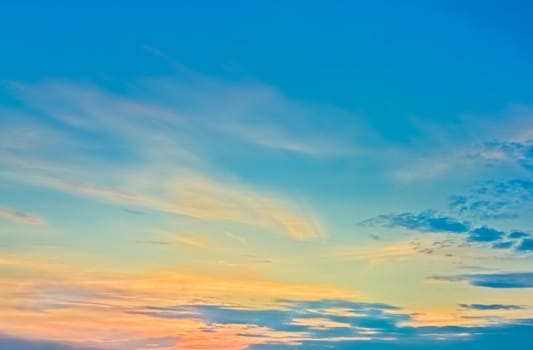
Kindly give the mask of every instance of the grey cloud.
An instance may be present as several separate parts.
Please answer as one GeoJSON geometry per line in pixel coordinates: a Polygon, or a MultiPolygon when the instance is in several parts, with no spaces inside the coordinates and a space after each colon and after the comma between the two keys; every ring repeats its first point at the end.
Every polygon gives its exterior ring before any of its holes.
{"type": "Polygon", "coordinates": [[[482,220],[491,219],[509,219],[519,217],[529,207],[530,209],[533,198],[533,181],[521,179],[512,179],[504,181],[487,181],[479,184],[472,188],[470,192],[465,195],[452,195],[449,199],[449,207],[459,215],[482,220]]]}
{"type": "Polygon", "coordinates": [[[524,307],[519,305],[515,305],[495,304],[460,304],[461,308],[468,309],[485,311],[486,310],[515,310],[524,309],[524,307]]]}
{"type": "Polygon", "coordinates": [[[490,288],[533,288],[533,272],[520,272],[518,273],[506,273],[484,274],[471,274],[448,276],[433,276],[431,279],[443,281],[448,281],[453,282],[464,281],[474,286],[490,288]]]}
{"type": "MultiPolygon", "coordinates": [[[[491,227],[483,226],[472,228],[472,224],[468,221],[466,221],[439,213],[433,210],[428,210],[417,213],[384,214],[364,221],[359,224],[366,226],[398,227],[426,233],[450,233],[465,234],[467,242],[481,244],[492,243],[491,247],[495,249],[508,249],[514,246],[514,242],[509,239],[515,239],[521,237],[527,237],[529,235],[520,231],[515,231],[509,234],[491,227]]],[[[440,242],[435,242],[431,248],[427,248],[415,249],[423,254],[433,254],[435,250],[447,248],[451,245],[450,240],[440,242]]],[[[524,241],[522,250],[530,250],[529,241],[524,241]]],[[[462,202],[459,198],[455,198],[456,203],[462,202]]]]}
{"type": "Polygon", "coordinates": [[[399,227],[422,232],[440,232],[463,233],[467,232],[470,228],[471,224],[469,222],[457,220],[451,217],[439,214],[435,211],[431,210],[427,210],[419,213],[406,213],[382,215],[366,220],[361,223],[363,225],[392,227],[399,227]]]}
{"type": "Polygon", "coordinates": [[[133,313],[162,318],[174,318],[179,319],[186,318],[199,319],[208,325],[207,330],[219,324],[235,324],[252,325],[268,328],[275,331],[294,332],[304,332],[310,337],[320,339],[343,336],[348,337],[363,336],[362,329],[372,329],[377,333],[373,336],[379,337],[397,332],[400,324],[411,320],[411,316],[405,313],[401,313],[399,308],[391,305],[376,303],[363,303],[340,300],[325,299],[312,301],[278,300],[279,308],[261,310],[215,305],[189,305],[162,307],[146,307],[133,313]],[[338,324],[337,325],[317,328],[312,326],[296,323],[296,320],[321,318],[338,324]],[[345,309],[348,313],[338,314],[330,310],[336,308],[345,309]]]}

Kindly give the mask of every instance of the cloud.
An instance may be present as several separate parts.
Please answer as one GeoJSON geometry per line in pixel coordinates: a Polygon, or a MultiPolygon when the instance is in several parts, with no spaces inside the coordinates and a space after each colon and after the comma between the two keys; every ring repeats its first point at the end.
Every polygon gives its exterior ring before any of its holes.
{"type": "Polygon", "coordinates": [[[506,273],[484,274],[474,274],[450,276],[435,276],[431,278],[435,280],[456,282],[459,281],[464,281],[474,286],[493,288],[533,288],[533,272],[522,272],[520,273],[506,273]]]}
{"type": "Polygon", "coordinates": [[[470,228],[471,223],[464,221],[460,221],[450,217],[438,214],[436,211],[431,210],[427,210],[419,213],[406,213],[382,215],[366,220],[360,224],[375,226],[377,225],[389,227],[399,227],[422,232],[437,232],[466,233],[470,228]]]}
{"type": "Polygon", "coordinates": [[[237,142],[273,150],[286,151],[307,156],[337,156],[352,148],[348,143],[343,145],[341,141],[342,129],[328,127],[314,128],[310,126],[321,122],[319,116],[343,113],[335,109],[324,106],[309,106],[304,103],[288,100],[272,87],[261,83],[241,82],[228,82],[212,79],[190,71],[185,79],[154,79],[137,82],[141,95],[130,98],[104,91],[93,85],[83,85],[67,81],[51,80],[32,85],[20,83],[12,83],[12,90],[19,99],[31,106],[68,125],[108,135],[120,135],[123,139],[140,132],[136,126],[142,126],[148,129],[162,132],[162,136],[176,134],[191,142],[184,132],[192,133],[211,143],[220,138],[230,143],[237,142]]]}
{"type": "Polygon", "coordinates": [[[0,334],[0,348],[6,350],[73,350],[99,350],[98,348],[87,346],[78,346],[62,343],[43,340],[30,339],[18,338],[0,334]]]}
{"type": "MultiPolygon", "coordinates": [[[[185,305],[154,307],[145,307],[139,312],[150,317],[169,319],[182,319],[186,317],[192,317],[205,322],[204,332],[210,334],[218,328],[241,325],[246,325],[248,330],[241,330],[240,336],[249,338],[248,349],[291,349],[304,347],[314,349],[332,348],[349,349],[355,348],[370,349],[440,349],[451,347],[465,349],[476,348],[476,344],[484,344],[488,337],[510,333],[519,335],[520,342],[527,338],[526,334],[531,331],[533,324],[531,320],[518,320],[491,326],[410,326],[411,315],[404,313],[399,308],[385,304],[369,303],[327,299],[323,300],[306,301],[278,300],[280,307],[275,309],[253,309],[229,306],[209,305],[185,305]],[[254,329],[263,329],[262,335],[250,331],[254,329]],[[277,338],[275,334],[287,334],[283,339],[277,338]]],[[[478,310],[514,310],[523,308],[517,305],[483,304],[462,304],[463,308],[478,310]]]]}
{"type": "Polygon", "coordinates": [[[346,245],[332,248],[325,256],[329,259],[350,261],[357,260],[375,266],[384,261],[397,260],[403,260],[416,254],[419,250],[419,246],[410,240],[408,241],[400,241],[385,245],[359,246],[361,245],[348,246],[346,245]]]}
{"type": "MultiPolygon", "coordinates": [[[[422,336],[416,339],[409,337],[403,338],[396,336],[387,340],[361,341],[346,339],[340,339],[327,341],[309,340],[296,344],[259,344],[250,346],[247,350],[291,350],[295,349],[318,350],[326,349],[347,350],[355,349],[362,350],[442,350],[446,349],[463,350],[481,349],[496,350],[504,348],[513,349],[524,349],[529,344],[533,330],[532,320],[525,319],[514,323],[490,327],[428,327],[420,331],[429,333],[435,332],[434,337],[426,337],[422,336]]],[[[414,332],[417,330],[409,329],[408,331],[414,332]]]]}
{"type": "MultiPolygon", "coordinates": [[[[528,234],[520,231],[515,231],[507,235],[505,232],[486,226],[471,228],[472,224],[468,221],[457,219],[453,217],[440,214],[433,210],[427,210],[419,213],[411,213],[391,214],[381,215],[364,221],[359,224],[373,226],[398,227],[425,233],[456,233],[465,234],[467,242],[474,243],[492,243],[491,247],[495,249],[508,249],[514,246],[514,242],[508,239],[514,239],[528,236],[528,234]],[[507,240],[503,239],[507,237],[507,240]]],[[[433,254],[435,250],[447,248],[450,244],[441,245],[440,242],[434,242],[433,246],[429,248],[424,248],[416,247],[417,251],[427,254],[433,254]]],[[[526,240],[525,246],[527,251],[528,243],[526,240]]]]}
{"type": "Polygon", "coordinates": [[[42,285],[42,287],[26,296],[31,301],[23,307],[38,312],[45,312],[89,303],[97,297],[94,291],[86,288],[64,285],[42,285]]]}
{"type": "MultiPolygon", "coordinates": [[[[310,240],[325,236],[326,231],[316,214],[309,209],[304,199],[294,200],[274,189],[263,187],[259,188],[238,178],[219,165],[218,157],[222,151],[231,152],[252,141],[219,127],[226,124],[246,128],[257,128],[256,133],[268,131],[279,136],[267,148],[290,143],[296,145],[290,152],[324,155],[325,146],[316,141],[327,137],[313,134],[307,142],[287,131],[284,116],[292,114],[293,109],[299,111],[293,122],[304,139],[306,109],[292,103],[263,87],[242,89],[215,82],[189,89],[178,82],[160,82],[151,87],[145,86],[145,95],[137,98],[129,98],[101,90],[96,87],[59,81],[49,81],[34,85],[14,84],[15,93],[28,108],[46,116],[38,123],[30,116],[18,121],[6,132],[17,146],[4,148],[0,153],[0,163],[5,166],[4,176],[11,181],[45,187],[126,207],[131,210],[142,209],[174,214],[201,220],[212,220],[255,226],[271,232],[282,233],[299,240],[310,240]],[[35,145],[32,137],[27,136],[28,142],[16,144],[17,134],[25,135],[33,129],[44,145],[52,143],[54,147],[35,145]],[[153,90],[173,96],[169,100],[153,98],[153,90]],[[211,98],[221,109],[204,109],[206,100],[211,98]],[[267,105],[275,105],[256,116],[251,112],[260,110],[259,106],[267,105]],[[279,116],[270,118],[269,111],[279,116]],[[66,151],[72,156],[64,157],[66,151]],[[175,99],[182,99],[183,105],[175,99]]],[[[256,145],[263,147],[265,142],[261,141],[256,145]]]]}
{"type": "Polygon", "coordinates": [[[516,247],[517,250],[522,251],[533,251],[533,239],[526,238],[528,239],[523,239],[520,244],[516,247]]]}
{"type": "Polygon", "coordinates": [[[117,344],[111,348],[104,348],[77,344],[78,342],[74,341],[67,343],[43,340],[5,336],[0,334],[0,348],[4,350],[99,350],[122,349],[141,349],[145,350],[152,349],[174,349],[180,338],[172,336],[153,338],[148,338],[128,339],[117,344]],[[119,348],[116,347],[118,344],[119,348]]]}
{"type": "Polygon", "coordinates": [[[126,349],[141,349],[146,350],[150,349],[163,350],[167,350],[179,348],[180,338],[176,336],[170,335],[172,336],[152,337],[132,339],[129,339],[121,344],[121,348],[126,349]]]}
{"type": "MultiPolygon", "coordinates": [[[[531,107],[526,106],[511,106],[503,112],[499,120],[490,121],[486,118],[479,118],[479,116],[462,116],[456,122],[446,123],[416,123],[420,135],[401,152],[396,152],[400,159],[392,173],[395,181],[409,184],[427,180],[441,180],[445,177],[463,177],[465,173],[481,177],[498,169],[512,173],[531,173],[533,166],[533,130],[531,107]]],[[[495,215],[500,215],[496,206],[487,206],[495,210],[495,215]]],[[[485,215],[481,209],[478,214],[485,215]]],[[[483,206],[482,202],[475,205],[483,206]]],[[[491,212],[485,214],[491,216],[491,212]]]]}
{"type": "Polygon", "coordinates": [[[508,238],[513,239],[517,239],[521,238],[530,237],[530,234],[525,232],[519,231],[515,231],[508,234],[508,238]]]}
{"type": "Polygon", "coordinates": [[[41,224],[45,221],[41,217],[21,212],[5,207],[0,207],[0,217],[6,218],[14,221],[18,223],[23,224],[36,225],[41,224]]]}
{"type": "Polygon", "coordinates": [[[475,218],[483,220],[490,219],[505,219],[516,218],[518,215],[515,209],[514,203],[500,197],[497,199],[477,199],[473,197],[461,196],[454,195],[450,201],[450,207],[461,215],[475,218]]]}
{"type": "Polygon", "coordinates": [[[492,244],[492,248],[497,249],[507,249],[512,247],[514,243],[511,241],[499,241],[501,242],[496,242],[492,244]]]}
{"type": "Polygon", "coordinates": [[[161,239],[145,240],[137,240],[136,243],[142,244],[146,244],[166,246],[177,246],[188,249],[199,250],[207,250],[211,248],[211,245],[208,241],[201,237],[201,235],[192,233],[179,233],[165,232],[161,234],[160,233],[161,239]]]}
{"type": "Polygon", "coordinates": [[[504,232],[500,231],[484,226],[475,229],[469,232],[469,236],[468,240],[472,242],[491,242],[496,241],[500,239],[504,236],[504,232]]]}
{"type": "Polygon", "coordinates": [[[509,219],[516,218],[530,209],[533,198],[533,182],[521,179],[513,179],[502,181],[487,181],[475,186],[465,195],[452,195],[449,200],[449,207],[460,216],[473,218],[481,220],[492,219],[509,219]]]}
{"type": "MultiPolygon", "coordinates": [[[[287,285],[262,283],[257,285],[250,285],[250,280],[240,284],[226,279],[190,280],[183,276],[176,276],[174,271],[158,278],[151,274],[143,281],[113,275],[106,283],[92,278],[79,286],[51,284],[32,284],[28,293],[24,293],[24,284],[10,285],[6,295],[16,296],[14,308],[2,309],[8,317],[17,316],[2,323],[3,329],[21,337],[44,337],[59,342],[93,345],[105,348],[120,349],[182,348],[191,349],[221,348],[235,350],[254,348],[258,344],[274,344],[281,347],[292,344],[301,346],[315,341],[324,345],[341,344],[389,343],[410,343],[417,344],[432,341],[450,340],[469,332],[469,327],[450,326],[442,327],[418,326],[416,320],[417,315],[397,306],[381,303],[362,302],[342,296],[332,299],[320,299],[322,295],[334,295],[330,290],[317,290],[313,295],[302,292],[292,293],[287,285]],[[28,305],[34,299],[38,314],[16,307],[20,305],[28,305]],[[85,315],[79,322],[66,323],[62,320],[85,315]],[[276,299],[281,290],[295,299],[276,299]],[[221,293],[213,299],[210,291],[216,289],[221,293]],[[33,325],[29,330],[22,326],[29,322],[33,325]],[[49,327],[59,321],[62,327],[49,327]],[[261,302],[247,302],[250,297],[261,302]],[[234,298],[240,292],[240,298],[234,298]]],[[[476,328],[475,334],[485,334],[486,328],[476,328]]]]}
{"type": "Polygon", "coordinates": [[[466,309],[479,310],[483,311],[488,310],[515,310],[524,309],[524,307],[519,305],[515,305],[493,304],[460,304],[460,307],[466,309]]]}
{"type": "MultiPolygon", "coordinates": [[[[305,301],[286,300],[280,299],[276,308],[268,309],[256,309],[233,306],[207,305],[184,305],[152,307],[148,306],[134,312],[151,317],[167,319],[181,319],[189,317],[200,320],[206,324],[205,331],[210,332],[217,328],[227,326],[246,325],[251,329],[265,329],[263,335],[251,334],[242,330],[241,335],[249,338],[250,342],[248,349],[275,349],[281,348],[288,349],[311,346],[320,349],[324,347],[359,348],[371,344],[378,349],[382,346],[401,347],[430,345],[439,343],[449,345],[456,341],[471,341],[476,336],[482,336],[491,332],[491,326],[415,326],[413,321],[416,314],[412,315],[397,307],[380,303],[370,303],[328,299],[305,301]],[[271,336],[273,334],[291,334],[282,340],[271,336]]],[[[463,304],[461,308],[480,310],[513,310],[522,309],[522,306],[491,304],[463,304]]],[[[503,327],[499,321],[493,327],[503,327]]]]}
{"type": "Polygon", "coordinates": [[[303,142],[299,140],[291,139],[290,134],[285,131],[277,130],[266,125],[261,127],[255,125],[251,126],[243,125],[230,125],[226,124],[222,130],[231,135],[236,135],[244,141],[259,146],[276,150],[287,151],[293,153],[318,157],[326,157],[335,154],[341,154],[346,151],[329,141],[318,138],[315,143],[311,143],[303,142]]]}
{"type": "MultiPolygon", "coordinates": [[[[402,314],[399,308],[387,304],[354,302],[343,300],[325,299],[309,301],[278,300],[279,306],[275,309],[254,309],[213,305],[190,305],[163,307],[147,307],[134,313],[153,317],[170,319],[195,318],[205,323],[208,327],[220,325],[244,325],[261,327],[277,332],[292,332],[294,340],[311,339],[332,339],[343,337],[356,339],[358,337],[379,339],[396,332],[401,326],[399,325],[412,320],[408,314],[402,314]]],[[[274,338],[269,342],[277,342],[274,338]]]]}
{"type": "Polygon", "coordinates": [[[179,274],[175,269],[159,272],[140,273],[135,276],[128,273],[103,274],[82,272],[77,264],[59,270],[34,262],[44,270],[25,270],[25,276],[40,274],[38,279],[15,276],[1,276],[0,298],[10,301],[0,307],[0,328],[4,333],[21,338],[45,339],[56,342],[68,344],[72,343],[109,349],[147,349],[156,348],[156,344],[165,349],[175,349],[176,341],[181,349],[217,349],[240,350],[251,344],[271,341],[286,343],[303,336],[296,329],[298,325],[279,322],[279,328],[288,327],[284,332],[258,325],[263,323],[276,324],[276,317],[293,317],[283,311],[290,309],[274,299],[282,295],[289,298],[315,299],[327,294],[337,298],[354,298],[353,292],[324,286],[296,285],[251,279],[247,277],[240,280],[217,277],[179,274]],[[262,311],[259,305],[270,305],[262,311]],[[144,303],[153,303],[147,307],[144,303]]]}
{"type": "Polygon", "coordinates": [[[422,181],[433,181],[441,179],[444,175],[452,173],[455,169],[459,168],[465,170],[473,170],[477,164],[467,157],[464,150],[456,149],[449,151],[445,151],[434,149],[432,155],[427,155],[419,156],[419,150],[428,148],[427,143],[414,149],[406,150],[401,164],[397,165],[397,169],[392,171],[392,179],[396,182],[406,185],[413,184],[422,181]]]}
{"type": "Polygon", "coordinates": [[[287,233],[293,238],[302,240],[318,238],[325,234],[324,229],[320,223],[302,209],[297,207],[287,199],[259,192],[243,185],[222,184],[213,180],[198,175],[193,178],[185,178],[175,184],[174,188],[179,199],[179,207],[181,212],[193,217],[209,219],[216,219],[239,222],[244,224],[257,225],[287,233]]]}
{"type": "MultiPolygon", "coordinates": [[[[234,183],[224,183],[207,177],[202,174],[189,173],[183,174],[176,173],[159,191],[164,191],[164,195],[155,196],[150,193],[144,193],[138,188],[125,190],[47,178],[35,179],[38,184],[77,195],[85,196],[125,206],[134,206],[161,212],[185,216],[201,220],[224,221],[262,227],[267,229],[285,233],[296,240],[310,240],[325,236],[325,229],[315,217],[282,196],[259,192],[244,184],[234,183]]],[[[133,173],[127,177],[136,177],[133,173]]],[[[129,178],[124,182],[132,182],[129,178]]]]}
{"type": "Polygon", "coordinates": [[[522,141],[492,141],[484,143],[484,149],[480,155],[489,160],[504,161],[515,163],[520,166],[529,171],[533,171],[533,140],[526,140],[522,141]]]}

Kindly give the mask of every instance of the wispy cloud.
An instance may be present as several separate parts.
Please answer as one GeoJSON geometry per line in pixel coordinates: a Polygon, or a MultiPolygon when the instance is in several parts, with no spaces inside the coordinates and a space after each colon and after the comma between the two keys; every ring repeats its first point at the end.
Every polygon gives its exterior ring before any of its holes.
{"type": "Polygon", "coordinates": [[[258,226],[274,231],[285,233],[294,238],[302,240],[319,238],[325,234],[325,230],[318,220],[283,197],[259,192],[246,185],[222,183],[208,178],[201,174],[188,173],[180,175],[176,174],[159,190],[165,191],[164,195],[156,196],[139,188],[119,189],[50,178],[35,178],[38,184],[74,194],[94,198],[128,207],[138,207],[168,213],[186,216],[202,220],[215,220],[258,226]]]}
{"type": "MultiPolygon", "coordinates": [[[[51,81],[35,85],[14,84],[15,93],[28,107],[46,115],[53,123],[36,124],[29,117],[28,125],[42,135],[57,134],[56,140],[74,156],[66,160],[53,148],[37,147],[30,142],[14,149],[10,147],[0,155],[0,160],[6,167],[3,173],[10,181],[27,182],[128,207],[141,208],[182,215],[201,220],[219,220],[261,227],[268,230],[287,234],[296,239],[314,239],[325,235],[326,231],[318,218],[302,201],[296,202],[272,189],[258,188],[237,178],[219,166],[213,153],[225,148],[228,144],[253,143],[261,147],[272,148],[310,155],[322,155],[342,146],[325,146],[336,144],[336,138],[307,134],[304,126],[297,135],[284,130],[286,123],[276,123],[288,115],[296,114],[290,123],[306,123],[306,116],[314,111],[284,99],[268,88],[247,85],[243,89],[220,82],[199,80],[201,86],[192,88],[169,81],[146,85],[145,89],[162,89],[172,97],[171,101],[145,98],[132,99],[101,90],[96,87],[59,81],[51,81]],[[217,180],[205,173],[217,173],[217,180]],[[323,137],[324,143],[316,142],[323,137]]],[[[23,129],[14,128],[10,133],[15,141],[23,129]]],[[[45,142],[51,141],[48,137],[43,137],[45,142]]]]}
{"type": "Polygon", "coordinates": [[[373,265],[386,260],[399,260],[415,255],[417,252],[416,246],[412,242],[408,241],[409,242],[398,242],[386,245],[382,245],[362,247],[356,246],[352,247],[348,246],[333,248],[330,254],[327,255],[328,258],[332,258],[344,260],[358,260],[365,261],[373,265]]]}
{"type": "Polygon", "coordinates": [[[44,221],[41,217],[34,215],[17,211],[6,207],[0,207],[0,217],[15,221],[15,222],[23,224],[36,225],[44,223],[44,221]]]}
{"type": "Polygon", "coordinates": [[[520,171],[530,173],[533,168],[533,125],[531,121],[532,109],[527,106],[519,106],[513,105],[501,113],[500,118],[481,122],[480,116],[462,116],[458,122],[442,123],[415,123],[415,127],[420,131],[420,136],[417,141],[404,146],[397,156],[401,163],[396,163],[392,171],[392,176],[395,181],[405,184],[412,184],[418,181],[436,181],[441,180],[445,177],[454,177],[459,174],[471,176],[477,176],[489,173],[495,169],[506,169],[513,172],[520,171]]]}
{"type": "Polygon", "coordinates": [[[492,141],[484,144],[484,150],[479,154],[488,160],[505,161],[513,163],[529,171],[533,171],[533,140],[526,140],[522,141],[492,141]]]}
{"type": "Polygon", "coordinates": [[[169,246],[173,246],[196,250],[207,250],[211,248],[211,246],[209,242],[201,237],[199,234],[189,233],[177,233],[167,232],[157,235],[161,237],[160,239],[142,240],[135,241],[140,244],[147,244],[169,246]]]}
{"type": "MultiPolygon", "coordinates": [[[[353,147],[348,144],[339,143],[339,135],[322,129],[320,134],[310,125],[318,122],[316,109],[304,104],[287,100],[271,87],[257,83],[232,83],[214,80],[198,75],[194,75],[184,84],[178,79],[174,80],[166,79],[152,80],[141,84],[146,93],[132,99],[108,92],[91,85],[82,85],[64,81],[48,81],[35,85],[13,83],[14,90],[21,100],[33,108],[46,113],[52,118],[74,127],[129,137],[142,134],[146,136],[146,131],[138,127],[144,127],[155,132],[152,137],[181,135],[188,146],[194,146],[194,140],[187,137],[185,133],[201,135],[204,142],[212,143],[221,138],[233,143],[237,141],[262,147],[288,151],[305,155],[336,155],[345,153],[353,147]],[[154,93],[164,98],[153,98],[154,93]]],[[[325,114],[340,113],[334,109],[323,108],[325,114]]]]}

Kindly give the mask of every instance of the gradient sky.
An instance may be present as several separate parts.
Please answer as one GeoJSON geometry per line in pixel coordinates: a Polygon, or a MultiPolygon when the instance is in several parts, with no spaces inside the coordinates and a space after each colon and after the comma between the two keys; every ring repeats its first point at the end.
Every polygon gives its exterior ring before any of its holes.
{"type": "Polygon", "coordinates": [[[37,350],[224,349],[230,350],[355,349],[526,349],[533,340],[533,6],[528,1],[266,1],[93,1],[82,4],[65,1],[4,1],[0,6],[0,319],[0,348],[37,350]]]}

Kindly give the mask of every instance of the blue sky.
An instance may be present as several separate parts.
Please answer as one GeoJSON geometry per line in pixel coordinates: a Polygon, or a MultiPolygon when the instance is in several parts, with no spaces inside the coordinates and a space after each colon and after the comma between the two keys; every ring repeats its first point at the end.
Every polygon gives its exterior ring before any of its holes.
{"type": "Polygon", "coordinates": [[[533,271],[533,97],[532,5],[525,1],[337,2],[154,1],[70,3],[65,1],[13,1],[0,5],[0,30],[3,39],[0,63],[0,282],[7,287],[0,292],[0,346],[7,348],[93,349],[261,349],[430,348],[470,349],[499,347],[523,349],[531,332],[533,271]]]}

